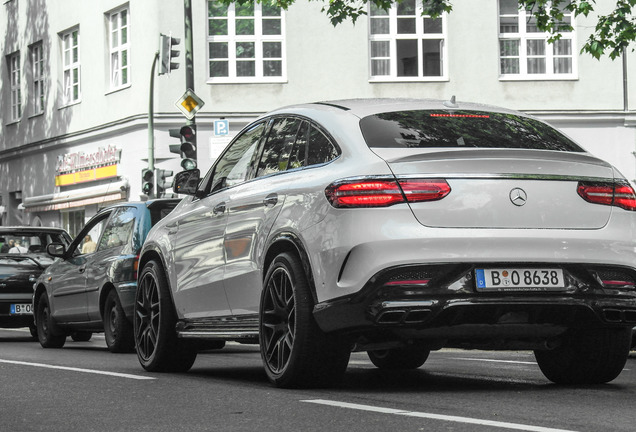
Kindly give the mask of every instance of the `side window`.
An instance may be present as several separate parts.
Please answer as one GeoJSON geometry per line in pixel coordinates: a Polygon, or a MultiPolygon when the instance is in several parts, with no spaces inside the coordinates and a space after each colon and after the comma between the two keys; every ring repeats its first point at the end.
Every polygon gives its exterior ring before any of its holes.
{"type": "Polygon", "coordinates": [[[96,223],[91,227],[90,227],[88,232],[84,231],[83,238],[79,244],[75,253],[86,254],[95,252],[97,248],[97,243],[104,228],[108,219],[107,216],[96,223]]]}
{"type": "Polygon", "coordinates": [[[338,157],[338,151],[334,144],[318,129],[313,124],[309,132],[307,151],[307,166],[322,164],[330,161],[338,157]]]}
{"type": "Polygon", "coordinates": [[[292,150],[289,161],[288,169],[293,169],[300,168],[306,166],[307,154],[307,139],[309,131],[309,122],[303,121],[298,132],[297,137],[292,150]]]}
{"type": "Polygon", "coordinates": [[[106,228],[99,244],[99,250],[117,247],[127,244],[131,235],[135,221],[136,209],[133,207],[124,207],[116,210],[106,228]]]}
{"type": "Polygon", "coordinates": [[[278,118],[273,122],[261,157],[256,177],[258,177],[286,170],[288,166],[290,153],[294,144],[301,121],[295,118],[278,118]]]}
{"type": "Polygon", "coordinates": [[[210,192],[212,192],[241,183],[246,179],[253,158],[265,126],[265,122],[261,122],[248,130],[235,140],[229,149],[223,155],[215,166],[211,183],[210,192]]]}

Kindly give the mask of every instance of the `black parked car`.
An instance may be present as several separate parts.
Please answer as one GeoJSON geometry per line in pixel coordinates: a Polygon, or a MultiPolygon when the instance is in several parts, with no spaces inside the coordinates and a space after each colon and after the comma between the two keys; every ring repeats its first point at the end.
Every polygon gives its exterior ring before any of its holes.
{"type": "Polygon", "coordinates": [[[171,211],[178,203],[179,199],[159,199],[146,202],[117,204],[102,210],[91,219],[69,246],[61,242],[49,244],[47,250],[50,255],[60,258],[39,277],[34,288],[33,303],[39,341],[43,348],[58,348],[63,346],[68,335],[72,336],[74,340],[89,340],[93,332],[104,332],[107,346],[111,352],[125,352],[133,350],[132,317],[137,281],[138,254],[150,228],[171,211]]]}
{"type": "Polygon", "coordinates": [[[31,299],[35,280],[53,260],[45,251],[47,244],[54,242],[65,245],[70,244],[71,238],[65,230],[58,228],[34,227],[0,227],[0,327],[7,328],[14,328],[29,327],[32,335],[37,336],[33,318],[31,299]]]}

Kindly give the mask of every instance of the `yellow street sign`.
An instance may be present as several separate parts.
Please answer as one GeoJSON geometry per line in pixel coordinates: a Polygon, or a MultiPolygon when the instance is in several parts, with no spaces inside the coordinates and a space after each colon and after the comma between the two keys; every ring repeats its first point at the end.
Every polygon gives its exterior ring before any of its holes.
{"type": "Polygon", "coordinates": [[[203,100],[202,100],[189,88],[184,94],[175,104],[178,109],[182,112],[187,119],[192,119],[204,104],[203,100]]]}

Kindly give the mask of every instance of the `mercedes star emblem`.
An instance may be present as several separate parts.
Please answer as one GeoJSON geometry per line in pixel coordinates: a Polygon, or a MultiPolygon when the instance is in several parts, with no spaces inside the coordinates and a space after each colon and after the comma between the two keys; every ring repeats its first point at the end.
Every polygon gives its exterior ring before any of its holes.
{"type": "Polygon", "coordinates": [[[522,206],[526,203],[527,199],[527,195],[526,193],[523,189],[519,188],[516,188],[512,189],[509,196],[512,203],[517,206],[522,206]]]}

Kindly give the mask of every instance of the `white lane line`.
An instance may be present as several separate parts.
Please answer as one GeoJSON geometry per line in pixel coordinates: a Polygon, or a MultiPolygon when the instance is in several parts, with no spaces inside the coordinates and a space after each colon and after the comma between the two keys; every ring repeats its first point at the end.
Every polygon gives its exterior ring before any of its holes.
{"type": "Polygon", "coordinates": [[[141,380],[153,380],[157,378],[152,377],[112,372],[88,369],[69,367],[50,365],[39,363],[35,363],[18,361],[6,360],[0,359],[0,363],[4,363],[11,364],[31,366],[44,368],[65,370],[78,372],[112,376],[132,379],[141,380]]]}
{"type": "Polygon", "coordinates": [[[537,365],[537,362],[525,361],[503,360],[492,359],[470,358],[453,358],[451,359],[458,360],[475,361],[490,362],[509,363],[518,364],[522,364],[537,365]]]}
{"type": "Polygon", "coordinates": [[[549,428],[537,426],[514,423],[502,422],[465,417],[442,415],[429,413],[410,411],[359,404],[319,399],[313,400],[301,400],[300,402],[312,403],[343,408],[404,416],[422,418],[463,423],[518,430],[537,432],[575,432],[569,430],[549,428]]]}

